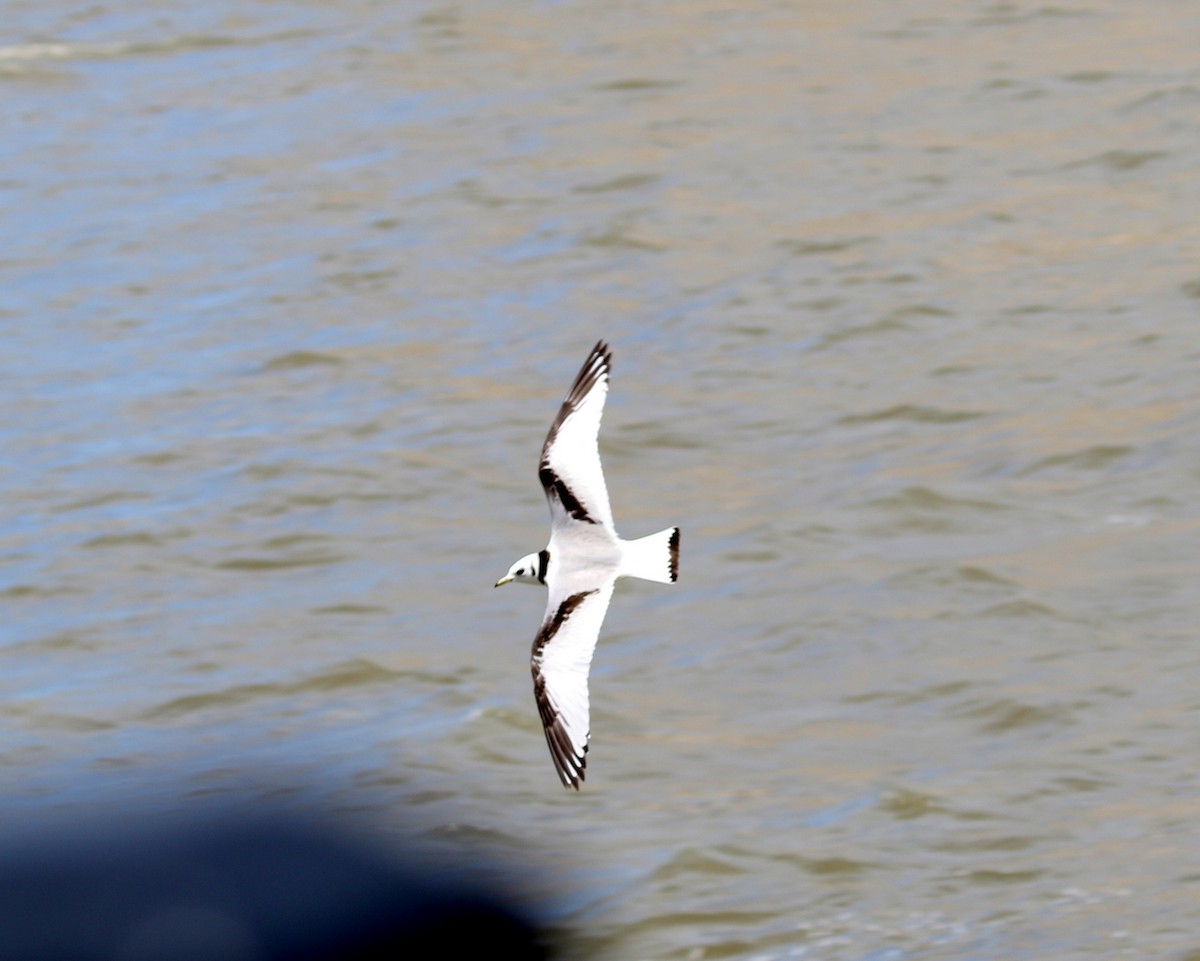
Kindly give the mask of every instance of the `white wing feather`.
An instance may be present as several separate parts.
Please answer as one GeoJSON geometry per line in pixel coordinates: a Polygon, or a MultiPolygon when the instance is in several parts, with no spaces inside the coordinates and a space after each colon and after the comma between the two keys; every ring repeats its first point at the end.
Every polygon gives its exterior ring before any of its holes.
{"type": "Polygon", "coordinates": [[[581,578],[572,578],[551,586],[549,601],[542,625],[534,642],[531,663],[536,698],[551,755],[564,786],[578,789],[584,773],[590,728],[588,675],[599,632],[613,592],[616,577],[610,576],[601,582],[580,583],[581,578]]]}
{"type": "Polygon", "coordinates": [[[611,355],[606,343],[599,341],[578,374],[546,438],[539,467],[539,475],[549,503],[553,529],[583,525],[596,525],[615,538],[610,504],[598,450],[598,433],[609,384],[611,355]]]}

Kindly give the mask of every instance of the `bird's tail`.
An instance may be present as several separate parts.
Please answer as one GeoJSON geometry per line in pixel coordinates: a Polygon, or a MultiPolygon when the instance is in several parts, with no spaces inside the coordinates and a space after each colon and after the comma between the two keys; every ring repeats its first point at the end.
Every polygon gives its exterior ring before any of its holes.
{"type": "Polygon", "coordinates": [[[620,576],[630,576],[663,583],[671,583],[677,581],[680,533],[679,528],[674,527],[641,538],[624,542],[624,555],[620,576]]]}

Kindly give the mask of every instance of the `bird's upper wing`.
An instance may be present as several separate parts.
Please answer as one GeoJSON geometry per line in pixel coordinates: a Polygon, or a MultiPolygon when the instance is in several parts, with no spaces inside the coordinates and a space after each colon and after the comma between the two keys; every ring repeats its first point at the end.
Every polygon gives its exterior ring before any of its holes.
{"type": "Polygon", "coordinates": [[[539,466],[539,478],[547,494],[553,529],[584,524],[597,525],[614,536],[611,510],[597,445],[599,427],[607,394],[611,362],[611,351],[603,341],[599,341],[582,367],[563,403],[545,441],[539,466]]]}
{"type": "Polygon", "coordinates": [[[549,601],[543,622],[534,640],[531,661],[535,697],[552,759],[565,787],[578,789],[583,778],[590,731],[588,674],[599,632],[613,592],[615,576],[608,576],[599,582],[576,576],[563,583],[551,583],[549,601]]]}

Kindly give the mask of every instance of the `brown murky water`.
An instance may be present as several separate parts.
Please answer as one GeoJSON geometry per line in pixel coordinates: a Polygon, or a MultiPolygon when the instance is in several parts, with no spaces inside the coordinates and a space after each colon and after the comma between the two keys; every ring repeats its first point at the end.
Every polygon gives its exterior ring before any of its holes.
{"type": "Polygon", "coordinates": [[[1197,958],[1200,954],[1200,648],[1200,436],[1199,19],[1192,4],[711,3],[379,4],[7,4],[0,56],[0,322],[4,331],[0,554],[0,776],[7,818],[130,801],[164,807],[266,784],[458,846],[480,841],[551,871],[557,918],[592,956],[657,959],[1197,958]],[[525,658],[545,600],[536,590],[490,587],[513,559],[544,544],[547,524],[534,466],[545,428],[587,349],[600,336],[614,344],[616,374],[601,441],[618,523],[628,537],[678,523],[684,530],[681,583],[621,585],[593,666],[593,741],[584,793],[559,790],[538,726],[525,658]]]}

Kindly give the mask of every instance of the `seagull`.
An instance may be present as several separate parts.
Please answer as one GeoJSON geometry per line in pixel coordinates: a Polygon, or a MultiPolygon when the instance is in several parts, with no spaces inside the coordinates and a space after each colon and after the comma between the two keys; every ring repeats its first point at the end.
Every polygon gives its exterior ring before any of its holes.
{"type": "Polygon", "coordinates": [[[598,341],[581,368],[552,425],[543,446],[538,475],[548,501],[552,528],[547,548],[517,560],[495,587],[515,581],[548,587],[548,604],[532,646],[531,665],[535,697],[552,760],[565,788],[578,790],[584,777],[590,732],[588,673],[601,626],[618,577],[633,577],[664,583],[677,581],[680,532],[676,526],[635,540],[623,540],[615,531],[597,441],[611,370],[611,351],[604,341],[598,341]]]}

